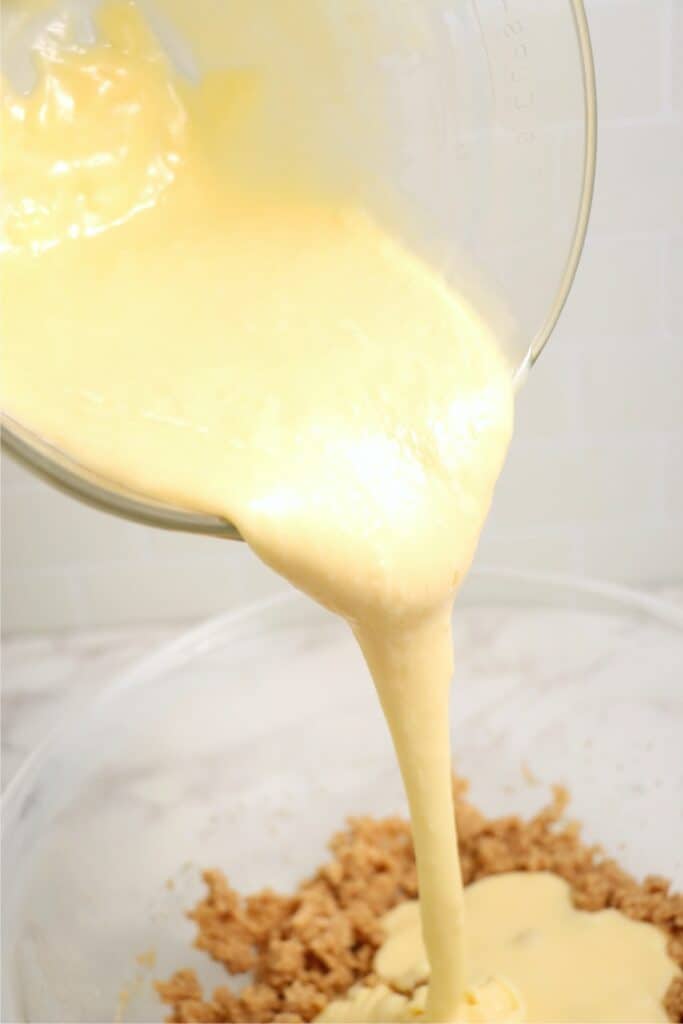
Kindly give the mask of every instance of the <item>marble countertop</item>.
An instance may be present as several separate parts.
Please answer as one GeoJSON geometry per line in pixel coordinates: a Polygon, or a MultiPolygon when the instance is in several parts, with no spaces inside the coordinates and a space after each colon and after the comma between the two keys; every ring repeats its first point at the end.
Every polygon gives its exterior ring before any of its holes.
{"type": "MultiPolygon", "coordinates": [[[[4,638],[2,648],[2,783],[3,789],[28,755],[62,719],[78,713],[78,709],[125,668],[188,628],[192,623],[133,625],[129,627],[45,634],[23,634],[4,638]]],[[[683,606],[683,585],[674,587],[659,588],[651,593],[683,606]]],[[[529,629],[533,630],[533,612],[529,612],[529,629]]]]}
{"type": "Polygon", "coordinates": [[[2,643],[2,724],[1,728],[2,784],[4,788],[28,754],[65,718],[78,712],[78,707],[90,699],[122,670],[165,642],[182,633],[191,623],[176,623],[172,625],[133,625],[124,628],[27,634],[5,637],[2,643]]]}

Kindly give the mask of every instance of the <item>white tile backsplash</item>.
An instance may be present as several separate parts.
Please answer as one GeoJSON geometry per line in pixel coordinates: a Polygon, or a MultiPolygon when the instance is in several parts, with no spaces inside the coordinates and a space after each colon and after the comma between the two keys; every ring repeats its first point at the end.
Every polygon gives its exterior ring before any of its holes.
{"type": "MultiPolygon", "coordinates": [[[[679,430],[661,436],[659,445],[653,457],[657,467],[659,509],[658,516],[660,521],[673,524],[674,531],[678,532],[678,538],[669,554],[674,565],[680,561],[683,548],[683,432],[679,430]]],[[[683,572],[679,578],[683,581],[683,572]]]]}
{"type": "Polygon", "coordinates": [[[568,443],[565,438],[528,437],[518,432],[514,440],[496,492],[494,508],[495,522],[501,529],[527,533],[546,527],[569,529],[585,514],[586,495],[576,484],[581,478],[581,449],[578,443],[568,443]]]}
{"type": "MultiPolygon", "coordinates": [[[[633,234],[668,237],[683,230],[682,184],[683,180],[683,134],[680,115],[663,114],[653,119],[613,120],[601,117],[599,131],[599,153],[591,229],[596,234],[620,238],[633,234]]],[[[630,69],[629,73],[636,76],[659,71],[642,67],[630,69]]],[[[619,43],[616,39],[614,44],[616,56],[619,43]]]]}
{"type": "MultiPolygon", "coordinates": [[[[2,618],[3,632],[25,631],[72,627],[80,624],[107,620],[100,610],[93,609],[92,617],[82,618],[82,609],[76,595],[77,583],[77,569],[66,566],[54,569],[11,569],[11,561],[4,559],[2,565],[2,618]]],[[[107,592],[109,585],[107,580],[103,577],[102,592],[107,592]]],[[[54,532],[55,544],[59,544],[59,526],[54,532]]],[[[126,594],[121,594],[122,607],[126,602],[126,594]]]]}
{"type": "Polygon", "coordinates": [[[505,524],[501,525],[499,516],[494,516],[485,527],[476,562],[490,566],[499,566],[520,571],[565,573],[571,575],[580,575],[584,574],[582,539],[579,532],[553,523],[545,525],[539,520],[530,518],[526,528],[512,529],[505,524]]]}
{"type": "Polygon", "coordinates": [[[123,624],[133,621],[170,621],[212,614],[267,597],[287,589],[285,582],[260,563],[244,544],[215,539],[207,541],[214,547],[215,555],[207,559],[198,547],[196,559],[185,556],[182,560],[152,559],[114,563],[107,566],[90,566],[76,570],[75,578],[80,621],[90,622],[95,615],[97,621],[109,624],[123,624]]]}
{"type": "Polygon", "coordinates": [[[593,577],[639,583],[646,581],[681,579],[681,536],[682,532],[680,519],[676,522],[667,517],[665,521],[650,523],[630,521],[628,517],[616,515],[613,523],[585,530],[582,545],[582,569],[584,573],[593,577]]]}
{"type": "Polygon", "coordinates": [[[140,527],[123,521],[112,522],[108,516],[94,514],[93,510],[78,502],[74,502],[55,489],[38,482],[33,486],[25,486],[14,490],[11,483],[3,482],[2,505],[3,509],[2,548],[3,563],[15,569],[51,569],[69,565],[107,564],[128,560],[135,552],[135,536],[140,527]]]}
{"type": "Polygon", "coordinates": [[[671,74],[671,97],[672,109],[679,114],[683,114],[683,4],[678,0],[670,0],[671,12],[671,27],[669,39],[669,47],[671,74]]]}
{"type": "MultiPolygon", "coordinates": [[[[587,574],[631,582],[669,582],[683,578],[683,0],[588,0],[598,78],[600,119],[598,171],[591,229],[575,287],[554,336],[518,400],[517,433],[478,555],[480,562],[511,567],[587,574]]],[[[54,491],[2,457],[2,552],[3,626],[8,631],[195,617],[261,598],[286,586],[241,544],[154,531],[90,510],[54,491]]]]}
{"type": "Polygon", "coordinates": [[[665,263],[665,272],[662,291],[662,299],[664,311],[665,327],[675,335],[672,343],[680,342],[683,337],[683,233],[667,240],[665,263]]]}
{"type": "Polygon", "coordinates": [[[603,335],[624,337],[628,339],[650,335],[653,330],[658,331],[662,320],[661,284],[665,253],[665,240],[660,237],[611,237],[591,232],[587,240],[571,293],[562,320],[562,338],[571,337],[573,345],[585,350],[590,338],[603,335]]]}
{"type": "Polygon", "coordinates": [[[546,349],[524,385],[523,399],[516,403],[516,433],[522,437],[562,438],[575,433],[581,426],[579,391],[580,374],[583,363],[583,353],[577,349],[577,339],[565,331],[557,344],[558,334],[564,324],[561,319],[553,339],[546,349]]]}
{"type": "Polygon", "coordinates": [[[595,3],[588,2],[588,9],[599,93],[601,118],[644,118],[660,115],[667,97],[669,75],[665,74],[663,56],[666,50],[669,30],[669,4],[650,0],[611,0],[595,3]],[[653,73],[641,74],[642,68],[663,70],[661,74],[653,73]],[[614,53],[617,47],[619,51],[617,60],[614,53]]]}
{"type": "Polygon", "coordinates": [[[196,617],[260,599],[284,589],[284,582],[254,558],[245,545],[213,538],[154,530],[110,516],[85,506],[48,486],[2,455],[2,546],[3,626],[6,631],[67,627],[73,625],[121,624],[136,621],[167,621],[196,617]]]}
{"type": "Polygon", "coordinates": [[[627,334],[593,335],[587,339],[580,374],[579,392],[581,397],[584,429],[592,440],[606,432],[627,434],[637,432],[674,431],[681,428],[683,396],[683,337],[664,330],[654,330],[630,338],[627,334]]]}

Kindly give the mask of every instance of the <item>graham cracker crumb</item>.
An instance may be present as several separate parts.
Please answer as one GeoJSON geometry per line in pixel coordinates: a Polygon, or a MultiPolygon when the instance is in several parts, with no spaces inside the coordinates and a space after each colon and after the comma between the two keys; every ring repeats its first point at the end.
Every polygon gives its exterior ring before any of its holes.
{"type": "MultiPolygon", "coordinates": [[[[233,891],[219,869],[204,872],[208,894],[189,915],[199,927],[195,945],[225,966],[229,974],[251,973],[251,982],[238,993],[224,986],[205,998],[194,971],[179,971],[167,982],[156,983],[160,997],[173,1010],[167,1019],[175,1024],[246,1022],[305,1022],[313,1020],[329,1002],[358,981],[373,984],[372,960],[383,939],[380,918],[399,903],[417,896],[417,880],[410,826],[399,817],[380,820],[363,817],[349,820],[347,828],[333,837],[329,845],[333,857],[289,897],[268,890],[243,898],[233,891]]],[[[598,848],[582,843],[578,823],[561,821],[569,799],[566,789],[555,786],[551,803],[528,821],[512,815],[490,820],[464,798],[468,784],[456,778],[454,788],[461,863],[465,885],[485,876],[512,871],[551,871],[568,881],[577,908],[593,911],[613,907],[634,919],[654,923],[668,934],[668,955],[683,968],[683,894],[671,893],[666,879],[651,875],[639,884],[598,848]]],[[[683,1022],[683,979],[677,977],[666,992],[665,1007],[671,1021],[683,1022]]]]}

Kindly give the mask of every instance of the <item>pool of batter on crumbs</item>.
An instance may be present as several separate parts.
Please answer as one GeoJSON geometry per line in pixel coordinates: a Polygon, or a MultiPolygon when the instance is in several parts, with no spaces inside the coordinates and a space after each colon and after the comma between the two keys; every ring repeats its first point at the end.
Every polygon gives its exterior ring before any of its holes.
{"type": "MultiPolygon", "coordinates": [[[[206,897],[188,914],[197,926],[195,946],[226,968],[226,984],[210,992],[203,992],[194,970],[180,969],[170,979],[155,983],[159,996],[170,1009],[167,1019],[172,1022],[305,1022],[315,1019],[332,1000],[344,994],[356,982],[373,985],[373,958],[383,939],[382,916],[399,903],[417,897],[417,878],[409,823],[401,818],[376,819],[359,816],[329,840],[331,858],[289,895],[266,889],[252,895],[237,894],[219,868],[205,870],[206,897]],[[251,982],[237,993],[230,985],[230,975],[251,974],[251,982]]],[[[578,823],[564,819],[569,796],[563,787],[555,787],[551,803],[528,821],[516,816],[488,818],[466,799],[467,783],[455,778],[454,787],[460,858],[465,885],[487,876],[512,871],[550,871],[569,883],[576,907],[590,912],[613,907],[633,919],[652,923],[666,932],[668,955],[683,968],[683,893],[673,893],[665,877],[649,876],[639,883],[598,847],[583,843],[578,823]]],[[[683,1023],[683,978],[678,976],[665,993],[664,1004],[670,1020],[683,1023]]]]}

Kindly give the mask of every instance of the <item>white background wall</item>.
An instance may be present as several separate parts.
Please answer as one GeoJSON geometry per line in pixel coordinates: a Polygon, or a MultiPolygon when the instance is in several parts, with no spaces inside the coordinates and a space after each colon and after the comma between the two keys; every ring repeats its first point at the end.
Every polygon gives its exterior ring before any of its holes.
{"type": "MultiPolygon", "coordinates": [[[[479,554],[480,563],[553,570],[642,583],[683,581],[683,0],[587,0],[596,60],[600,111],[599,163],[593,217],[585,254],[564,318],[519,400],[517,434],[479,554]]],[[[2,469],[2,549],[3,629],[10,631],[202,616],[275,591],[284,586],[241,545],[148,530],[89,510],[55,492],[3,458],[2,469]]]]}

